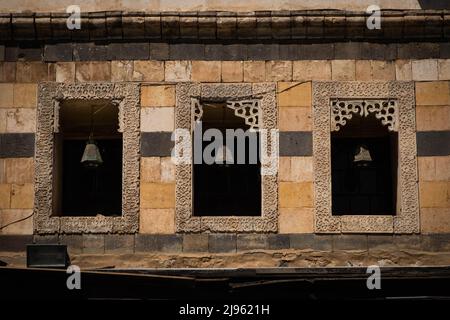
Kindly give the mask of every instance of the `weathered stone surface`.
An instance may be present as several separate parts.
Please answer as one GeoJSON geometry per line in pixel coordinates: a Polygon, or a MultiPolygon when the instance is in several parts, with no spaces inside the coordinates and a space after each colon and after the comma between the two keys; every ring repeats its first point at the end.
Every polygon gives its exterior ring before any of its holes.
{"type": "Polygon", "coordinates": [[[314,214],[312,208],[280,208],[279,213],[279,233],[286,234],[294,233],[298,234],[303,233],[314,233],[314,227],[313,220],[314,214]]]}
{"type": "Polygon", "coordinates": [[[16,63],[14,62],[0,62],[0,82],[15,82],[16,76],[16,63]]]}
{"type": "Polygon", "coordinates": [[[209,234],[209,240],[208,238],[209,246],[209,252],[216,253],[232,253],[236,252],[237,248],[237,238],[236,234],[209,234]]]}
{"type": "Polygon", "coordinates": [[[267,237],[268,246],[267,249],[272,250],[278,250],[289,249],[290,247],[290,238],[288,235],[278,234],[268,234],[267,237]]]}
{"type": "Polygon", "coordinates": [[[373,80],[372,69],[371,61],[369,60],[357,60],[355,63],[355,74],[356,80],[364,81],[368,81],[373,80]]]}
{"type": "Polygon", "coordinates": [[[141,106],[146,107],[171,107],[175,106],[175,86],[171,85],[154,85],[150,86],[141,86],[141,106]]]}
{"type": "Polygon", "coordinates": [[[450,207],[450,200],[448,197],[448,187],[449,183],[441,181],[420,181],[419,185],[420,197],[420,204],[421,208],[441,208],[450,207]]]}
{"type": "Polygon", "coordinates": [[[395,61],[396,75],[396,80],[403,80],[407,81],[408,80],[412,80],[412,69],[411,60],[397,60],[395,61]]]}
{"type": "Polygon", "coordinates": [[[184,44],[171,44],[169,48],[170,60],[205,60],[205,45],[196,43],[191,44],[187,44],[183,43],[184,44]]]}
{"type": "Polygon", "coordinates": [[[450,208],[421,208],[421,233],[450,233],[450,208]]]}
{"type": "Polygon", "coordinates": [[[165,43],[150,43],[150,59],[155,60],[168,60],[169,58],[169,44],[165,43]]]}
{"type": "Polygon", "coordinates": [[[292,61],[266,61],[266,81],[290,81],[292,80],[292,76],[293,70],[292,61]]]}
{"type": "Polygon", "coordinates": [[[148,108],[146,107],[141,109],[141,131],[146,132],[170,132],[174,130],[174,107],[166,107],[148,108]]]}
{"type": "Polygon", "coordinates": [[[394,236],[392,235],[373,235],[369,234],[367,240],[368,245],[368,249],[369,251],[382,250],[397,250],[396,245],[394,242],[394,236]]]}
{"type": "Polygon", "coordinates": [[[450,130],[450,106],[416,106],[416,125],[418,131],[439,131],[450,130]]]}
{"type": "Polygon", "coordinates": [[[25,252],[26,250],[26,245],[28,244],[32,244],[33,240],[33,236],[31,235],[1,235],[0,242],[0,252],[25,252]]]}
{"type": "Polygon", "coordinates": [[[6,131],[7,115],[7,109],[0,109],[0,114],[3,118],[3,122],[0,118],[0,120],[0,139],[0,158],[28,158],[34,156],[35,138],[34,133],[1,133],[6,131]]]}
{"type": "Polygon", "coordinates": [[[326,60],[306,60],[302,61],[293,61],[293,80],[296,81],[327,80],[331,80],[331,65],[330,61],[326,60]]]}
{"type": "Polygon", "coordinates": [[[435,81],[431,82],[416,82],[416,105],[450,105],[450,91],[449,82],[445,81],[435,81]]]}
{"type": "Polygon", "coordinates": [[[34,183],[27,183],[25,184],[12,184],[11,189],[11,209],[32,209],[34,204],[34,183]]]}
{"type": "Polygon", "coordinates": [[[166,61],[165,64],[165,81],[169,81],[180,82],[189,81],[191,80],[192,66],[190,61],[166,61]]]}
{"type": "Polygon", "coordinates": [[[13,107],[13,103],[14,99],[13,92],[14,85],[11,83],[1,83],[0,86],[0,108],[9,108],[13,107]]]}
{"type": "Polygon", "coordinates": [[[313,186],[313,182],[279,182],[279,204],[280,208],[295,208],[312,207],[314,194],[313,186]]]}
{"type": "Polygon", "coordinates": [[[155,82],[164,81],[164,61],[142,61],[138,60],[134,62],[133,77],[132,77],[134,81],[153,81],[155,82]]]}
{"type": "Polygon", "coordinates": [[[9,184],[2,184],[4,183],[0,184],[0,209],[9,209],[11,206],[11,185],[9,184]]]}
{"type": "Polygon", "coordinates": [[[395,65],[393,62],[389,61],[384,61],[372,60],[371,62],[372,76],[373,80],[395,80],[396,78],[396,74],[395,65]]]}
{"type": "Polygon", "coordinates": [[[16,82],[25,83],[35,83],[43,81],[47,81],[51,79],[49,79],[48,68],[48,64],[43,62],[16,62],[16,82]]]}
{"type": "Polygon", "coordinates": [[[74,61],[102,61],[107,60],[107,47],[104,45],[100,45],[92,43],[77,43],[74,45],[73,58],[74,61]]]}
{"type": "Polygon", "coordinates": [[[330,43],[315,43],[313,44],[303,44],[298,47],[299,55],[299,60],[330,60],[334,58],[334,44],[330,43]]]}
{"type": "Polygon", "coordinates": [[[450,238],[448,233],[444,233],[440,234],[431,234],[422,236],[422,242],[421,244],[422,250],[426,251],[439,252],[446,252],[450,251],[450,238]]]}
{"type": "Polygon", "coordinates": [[[222,61],[221,71],[222,73],[222,81],[225,82],[242,82],[243,80],[243,62],[241,61],[222,61]]]}
{"type": "Polygon", "coordinates": [[[169,182],[167,183],[175,182],[175,165],[171,157],[162,157],[161,160],[161,182],[169,182]]]}
{"type": "Polygon", "coordinates": [[[288,132],[281,131],[279,134],[279,156],[312,156],[312,133],[308,131],[286,131],[288,132]]]}
{"type": "Polygon", "coordinates": [[[267,235],[263,234],[237,234],[237,251],[245,251],[250,250],[263,249],[267,248],[268,242],[267,235]]]}
{"type": "Polygon", "coordinates": [[[301,182],[306,181],[313,181],[313,158],[311,157],[291,157],[291,169],[290,167],[291,172],[290,173],[291,181],[297,181],[301,182]]]}
{"type": "Polygon", "coordinates": [[[14,84],[13,103],[14,108],[36,108],[37,92],[37,84],[19,84],[14,84]]]}
{"type": "Polygon", "coordinates": [[[136,43],[129,42],[125,43],[110,43],[107,48],[107,60],[145,60],[149,59],[150,50],[149,43],[141,42],[143,43],[136,43]]]}
{"type": "Polygon", "coordinates": [[[5,183],[15,183],[19,184],[24,183],[34,183],[34,158],[4,158],[5,170],[5,183]]]}
{"type": "Polygon", "coordinates": [[[417,152],[418,156],[445,156],[450,155],[450,131],[418,131],[417,134],[417,152]]]}
{"type": "Polygon", "coordinates": [[[62,244],[66,245],[68,250],[69,254],[81,254],[83,251],[83,236],[80,234],[61,234],[59,238],[60,244],[62,244]]]}
{"type": "Polygon", "coordinates": [[[192,61],[192,75],[191,77],[192,81],[203,82],[220,82],[221,78],[221,61],[192,61]]]}
{"type": "MultiPolygon", "coordinates": [[[[433,181],[438,180],[436,174],[436,166],[435,157],[418,157],[418,165],[419,179],[422,181],[433,181]]],[[[442,158],[446,158],[448,157],[444,157],[442,158]]]]}
{"type": "Polygon", "coordinates": [[[427,81],[438,80],[438,67],[437,60],[435,59],[426,59],[422,60],[413,60],[412,63],[412,79],[418,81],[427,81]]]}
{"type": "Polygon", "coordinates": [[[57,44],[51,44],[45,45],[44,50],[44,61],[51,62],[68,61],[72,61],[72,54],[73,48],[71,43],[59,43],[57,44]]]}
{"type": "Polygon", "coordinates": [[[56,82],[74,82],[75,80],[75,63],[73,62],[58,62],[60,63],[56,63],[56,82]]]}
{"type": "Polygon", "coordinates": [[[261,82],[265,81],[265,62],[263,61],[244,61],[244,82],[261,82]]]}
{"type": "MultiPolygon", "coordinates": [[[[443,180],[450,181],[450,156],[445,156],[441,157],[434,157],[435,161],[436,175],[437,180],[443,180]]],[[[449,190],[450,192],[450,188],[449,186],[449,190]]]]}
{"type": "Polygon", "coordinates": [[[441,80],[450,80],[450,59],[439,59],[438,62],[438,79],[441,80]]]}
{"type": "Polygon", "coordinates": [[[157,251],[167,253],[178,253],[182,252],[182,235],[153,235],[137,234],[135,239],[136,243],[135,250],[137,252],[155,252],[157,251]]]}
{"type": "Polygon", "coordinates": [[[38,244],[58,244],[60,243],[58,234],[51,234],[47,235],[34,235],[33,238],[33,243],[38,244]]]}
{"type": "Polygon", "coordinates": [[[141,208],[162,208],[160,209],[169,208],[175,208],[175,185],[172,183],[141,183],[141,208]]]}
{"type": "Polygon", "coordinates": [[[158,156],[171,156],[171,152],[174,145],[174,143],[171,138],[172,133],[168,132],[141,132],[141,155],[145,157],[158,156]]]}
{"type": "Polygon", "coordinates": [[[310,107],[311,105],[311,82],[304,83],[292,82],[278,82],[278,106],[281,107],[301,107],[299,106],[310,107]]]}
{"type": "Polygon", "coordinates": [[[106,234],[105,237],[105,254],[120,254],[133,253],[135,245],[134,241],[135,237],[134,235],[128,235],[116,234],[118,235],[110,234],[106,234]]]}
{"type": "Polygon", "coordinates": [[[250,60],[277,60],[279,59],[278,48],[278,44],[248,44],[247,47],[247,58],[250,60]]]}
{"type": "Polygon", "coordinates": [[[326,251],[331,252],[333,248],[333,237],[329,235],[317,235],[309,233],[307,234],[290,234],[290,244],[291,248],[296,249],[308,249],[318,251],[326,251]]]}
{"type": "Polygon", "coordinates": [[[333,237],[333,251],[352,250],[368,250],[368,244],[367,235],[336,235],[334,236],[333,237]]]}
{"type": "Polygon", "coordinates": [[[13,133],[32,133],[36,131],[36,110],[29,108],[20,108],[16,109],[8,109],[7,113],[6,124],[6,132],[13,133]]]}
{"type": "Polygon", "coordinates": [[[183,252],[207,252],[208,250],[208,241],[209,237],[208,234],[184,234],[183,237],[183,252]]]}
{"type": "Polygon", "coordinates": [[[127,60],[124,60],[120,61],[112,61],[111,64],[111,81],[117,82],[124,81],[132,81],[133,79],[133,61],[127,60]]]}
{"type": "Polygon", "coordinates": [[[77,62],[75,67],[76,71],[75,75],[77,82],[98,81],[111,81],[111,62],[77,62]]]}
{"type": "Polygon", "coordinates": [[[354,60],[332,60],[331,64],[332,74],[332,80],[339,80],[343,81],[348,80],[355,80],[356,73],[355,68],[356,68],[354,60]]]}
{"type": "Polygon", "coordinates": [[[141,157],[141,182],[159,182],[161,179],[161,168],[160,157],[141,157]]]}
{"type": "Polygon", "coordinates": [[[83,243],[83,247],[82,252],[85,254],[103,254],[105,251],[105,235],[99,234],[84,234],[82,235],[83,243]]]}
{"type": "Polygon", "coordinates": [[[311,107],[279,107],[279,129],[283,131],[312,131],[311,107]]]}
{"type": "Polygon", "coordinates": [[[173,234],[175,231],[175,222],[174,209],[140,209],[140,227],[139,232],[146,234],[173,234]]]}
{"type": "Polygon", "coordinates": [[[21,235],[29,234],[33,234],[33,220],[32,216],[33,209],[4,209],[0,211],[0,217],[1,225],[5,228],[2,229],[2,234],[18,234],[16,235],[23,234],[21,235]],[[6,227],[3,226],[9,225],[6,227]]]}

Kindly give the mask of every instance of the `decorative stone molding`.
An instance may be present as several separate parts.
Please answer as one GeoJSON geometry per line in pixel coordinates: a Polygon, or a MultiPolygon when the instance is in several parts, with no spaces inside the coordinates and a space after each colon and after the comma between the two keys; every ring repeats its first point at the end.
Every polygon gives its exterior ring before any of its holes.
{"type": "Polygon", "coordinates": [[[363,82],[354,81],[340,82],[328,81],[324,82],[313,82],[313,146],[315,193],[315,233],[418,233],[420,229],[419,216],[416,138],[414,91],[414,83],[397,81],[363,82]],[[333,216],[331,210],[331,151],[330,138],[331,132],[337,130],[356,112],[365,115],[374,111],[378,119],[392,131],[398,131],[398,201],[396,216],[384,215],[371,216],[365,215],[355,215],[333,216]]]}
{"type": "MultiPolygon", "coordinates": [[[[238,84],[215,84],[179,83],[176,89],[176,129],[182,129],[193,130],[193,121],[197,121],[201,116],[201,101],[216,102],[226,102],[228,106],[234,109],[238,116],[245,118],[247,123],[256,128],[277,129],[276,85],[272,83],[238,84]]],[[[255,217],[251,216],[225,216],[217,217],[207,216],[197,217],[192,215],[193,208],[192,197],[192,164],[176,164],[176,232],[276,232],[278,228],[278,194],[277,175],[262,175],[262,215],[255,217]]],[[[268,140],[269,145],[273,142],[268,140]]]]}
{"type": "Polygon", "coordinates": [[[342,101],[338,99],[333,99],[331,102],[331,110],[332,114],[331,121],[331,131],[339,131],[340,127],[345,125],[347,121],[351,120],[354,114],[358,114],[363,117],[367,117],[370,113],[374,113],[376,118],[381,120],[382,124],[387,126],[389,131],[398,131],[398,110],[396,101],[387,99],[383,100],[348,100],[342,101]]]}
{"type": "MultiPolygon", "coordinates": [[[[336,41],[358,40],[368,37],[366,20],[369,15],[364,11],[328,10],[312,10],[233,12],[212,11],[204,12],[193,11],[181,12],[132,12],[120,11],[98,12],[86,12],[81,17],[82,28],[78,30],[70,30],[65,26],[70,14],[62,12],[56,13],[3,13],[0,17],[0,40],[65,40],[76,39],[81,41],[108,40],[178,40],[207,39],[211,40],[270,39],[294,40],[301,39],[332,39],[336,41]]],[[[446,10],[386,10],[382,10],[383,28],[382,32],[369,33],[371,38],[386,40],[426,40],[441,41],[449,38],[449,16],[446,10]]]]}
{"type": "Polygon", "coordinates": [[[140,89],[138,84],[125,83],[121,84],[107,83],[62,84],[48,82],[39,84],[37,116],[36,150],[35,155],[35,204],[34,227],[35,233],[43,234],[48,233],[134,233],[138,231],[139,221],[139,174],[140,116],[139,94],[140,89]],[[108,100],[119,107],[119,122],[123,135],[122,205],[122,216],[116,217],[97,216],[93,217],[74,217],[56,216],[53,211],[54,194],[53,189],[54,135],[59,129],[58,118],[59,104],[66,100],[99,100],[97,99],[108,100]]]}

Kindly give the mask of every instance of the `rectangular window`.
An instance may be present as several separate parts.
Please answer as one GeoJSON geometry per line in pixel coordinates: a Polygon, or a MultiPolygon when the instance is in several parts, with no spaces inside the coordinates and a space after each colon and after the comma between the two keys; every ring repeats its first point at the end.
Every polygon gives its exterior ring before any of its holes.
{"type": "Polygon", "coordinates": [[[122,211],[122,133],[118,132],[119,123],[118,116],[118,107],[107,100],[66,100],[60,104],[60,124],[59,133],[55,133],[55,173],[54,180],[56,195],[54,199],[54,214],[64,216],[95,216],[99,214],[106,216],[120,216],[122,211]]]}
{"type": "Polygon", "coordinates": [[[359,115],[354,115],[350,121],[338,131],[332,132],[331,139],[332,196],[332,215],[395,215],[396,210],[397,170],[397,133],[388,131],[387,127],[382,125],[379,119],[372,114],[364,118],[359,115]]]}
{"type": "MultiPolygon", "coordinates": [[[[235,111],[224,103],[202,103],[203,110],[201,119],[201,137],[207,137],[209,132],[216,136],[222,136],[217,142],[215,137],[211,139],[202,139],[201,148],[201,163],[194,162],[193,169],[193,188],[194,216],[261,216],[261,184],[260,165],[258,153],[259,136],[257,132],[249,131],[250,126],[245,123],[245,119],[235,115],[235,111]],[[215,163],[208,163],[204,158],[210,154],[215,163]],[[220,143],[219,148],[211,148],[214,143],[220,143]]],[[[194,137],[194,155],[197,151],[195,141],[194,137]]]]}

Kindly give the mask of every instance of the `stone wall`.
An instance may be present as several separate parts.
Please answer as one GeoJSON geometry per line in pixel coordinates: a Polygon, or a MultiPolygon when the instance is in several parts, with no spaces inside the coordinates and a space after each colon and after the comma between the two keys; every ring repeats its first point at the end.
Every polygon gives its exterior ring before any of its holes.
{"type": "MultiPolygon", "coordinates": [[[[292,38],[303,31],[291,21],[287,29],[268,29],[264,15],[247,19],[240,14],[241,24],[235,23],[233,40],[224,41],[216,27],[227,34],[229,26],[215,12],[211,41],[202,41],[202,32],[195,31],[193,41],[183,41],[177,36],[190,37],[189,19],[169,37],[173,24],[163,23],[156,40],[150,40],[134,27],[148,31],[142,21],[136,18],[133,23],[113,24],[111,29],[129,37],[117,42],[105,21],[111,16],[101,15],[102,32],[94,25],[81,41],[69,38],[57,43],[21,41],[30,34],[19,28],[21,20],[7,16],[0,17],[2,25],[12,25],[11,29],[0,28],[0,34],[15,37],[12,42],[0,42],[0,225],[5,227],[1,229],[0,250],[17,251],[26,243],[63,243],[75,254],[160,252],[179,253],[235,253],[251,250],[304,250],[335,252],[358,249],[365,253],[382,248],[386,250],[449,251],[448,238],[450,231],[450,55],[448,14],[436,12],[431,16],[439,21],[419,30],[420,37],[410,42],[404,41],[415,32],[403,30],[403,24],[414,18],[406,15],[400,21],[393,18],[390,30],[402,30],[398,38],[395,31],[390,42],[380,41],[384,35],[365,36],[364,20],[359,19],[359,33],[345,42],[332,26],[325,27],[324,21],[335,21],[324,16],[318,19],[320,27],[305,24],[305,41],[292,38]],[[378,234],[349,234],[315,235],[314,199],[317,191],[314,184],[312,84],[316,81],[413,81],[415,86],[415,122],[419,178],[420,234],[408,235],[378,234]],[[33,235],[34,181],[35,134],[40,125],[36,120],[38,84],[45,81],[62,83],[113,82],[134,82],[140,85],[140,197],[139,230],[138,234],[69,234],[33,235]],[[171,137],[175,124],[177,84],[183,82],[208,83],[276,83],[276,94],[280,148],[278,180],[278,234],[220,233],[185,234],[176,233],[175,217],[176,199],[176,171],[170,157],[173,144],[171,137]],[[269,38],[259,39],[260,31],[269,32],[269,38]],[[133,29],[141,35],[133,39],[133,29]],[[102,41],[94,42],[99,33],[102,41]],[[256,23],[258,32],[251,28],[256,23]],[[189,32],[183,33],[185,26],[189,32]]],[[[300,6],[314,7],[318,1],[282,2],[292,10],[300,6]]],[[[195,10],[212,6],[209,1],[189,1],[185,9],[192,3],[201,3],[195,10]]],[[[417,1],[401,1],[401,8],[417,8],[417,1]]],[[[270,16],[283,26],[283,11],[270,16]]],[[[247,4],[258,8],[270,4],[264,1],[247,4]]],[[[391,8],[398,8],[399,2],[381,1],[391,8]]],[[[59,10],[63,1],[44,8],[59,10]]],[[[40,40],[41,33],[32,31],[33,40],[40,40]]],[[[350,36],[354,30],[351,25],[343,36],[350,36]]],[[[151,1],[140,1],[138,5],[153,5],[151,1]]],[[[8,10],[5,2],[0,4],[0,10],[8,10]]],[[[335,8],[342,6],[341,2],[333,2],[335,8]]],[[[126,1],[125,7],[136,5],[126,1]]],[[[125,15],[118,20],[127,22],[125,15]]],[[[57,28],[49,34],[57,34],[57,28]]]]}
{"type": "MultiPolygon", "coordinates": [[[[330,60],[248,60],[226,61],[178,60],[169,61],[147,60],[79,61],[66,62],[8,61],[1,62],[0,107],[0,133],[2,146],[0,164],[0,208],[2,225],[29,216],[33,207],[33,156],[34,133],[36,129],[36,84],[41,81],[74,82],[99,81],[141,81],[141,129],[142,133],[141,160],[141,196],[140,233],[174,234],[175,180],[174,164],[170,161],[170,135],[174,128],[175,84],[180,81],[209,82],[250,82],[277,81],[280,138],[279,203],[279,233],[313,233],[313,199],[314,195],[312,155],[308,139],[312,132],[311,105],[311,80],[416,80],[416,115],[420,184],[421,232],[426,233],[450,233],[450,161],[448,139],[450,128],[450,59],[415,59],[371,60],[335,59],[330,60]],[[297,149],[290,139],[298,140],[301,147],[297,149]],[[283,144],[284,139],[292,142],[283,144]]],[[[32,234],[32,219],[27,219],[1,230],[3,234],[32,234]]]]}

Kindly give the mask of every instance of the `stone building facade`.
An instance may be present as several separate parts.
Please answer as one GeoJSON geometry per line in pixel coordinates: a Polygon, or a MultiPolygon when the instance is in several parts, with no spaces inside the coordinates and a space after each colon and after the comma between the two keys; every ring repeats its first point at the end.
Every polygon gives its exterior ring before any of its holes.
{"type": "Polygon", "coordinates": [[[287,266],[361,264],[389,261],[394,264],[449,264],[450,238],[450,12],[444,9],[424,10],[418,7],[388,8],[382,11],[381,29],[368,30],[366,22],[369,15],[361,8],[345,11],[320,8],[283,8],[235,10],[144,11],[140,12],[95,10],[81,14],[81,29],[69,30],[66,25],[69,14],[35,8],[34,13],[3,10],[0,20],[0,251],[23,251],[27,243],[66,243],[70,253],[88,264],[81,254],[148,254],[161,256],[147,265],[182,266],[287,266]],[[249,100],[255,102],[258,128],[278,129],[279,154],[277,174],[261,177],[261,212],[260,216],[193,216],[193,167],[171,161],[171,152],[177,142],[170,138],[176,129],[191,129],[196,109],[195,101],[236,103],[247,109],[249,100]],[[100,101],[117,108],[118,128],[123,142],[122,159],[121,215],[61,215],[55,205],[58,194],[57,136],[64,120],[63,110],[72,101],[82,104],[100,101]],[[394,179],[395,208],[391,214],[332,214],[333,133],[341,132],[353,118],[372,116],[396,137],[394,179]]]}

